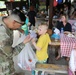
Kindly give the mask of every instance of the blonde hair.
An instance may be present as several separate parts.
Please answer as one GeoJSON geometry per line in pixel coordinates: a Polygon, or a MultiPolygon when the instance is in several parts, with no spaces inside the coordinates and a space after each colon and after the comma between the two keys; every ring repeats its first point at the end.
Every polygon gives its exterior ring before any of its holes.
{"type": "Polygon", "coordinates": [[[47,31],[48,28],[48,24],[46,22],[42,22],[39,26],[45,26],[47,31]]]}
{"type": "Polygon", "coordinates": [[[68,16],[66,14],[62,14],[61,16],[65,16],[66,20],[67,23],[68,21],[68,16]]]}

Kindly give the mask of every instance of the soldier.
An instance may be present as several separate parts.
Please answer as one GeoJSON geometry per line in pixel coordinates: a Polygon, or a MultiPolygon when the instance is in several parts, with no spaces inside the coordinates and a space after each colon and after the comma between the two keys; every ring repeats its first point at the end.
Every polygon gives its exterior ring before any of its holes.
{"type": "MultiPolygon", "coordinates": [[[[11,73],[12,73],[14,69],[13,68],[13,60],[12,62],[13,53],[15,53],[14,51],[12,54],[12,50],[13,50],[11,46],[12,45],[12,41],[13,37],[12,34],[12,30],[20,29],[21,26],[24,25],[24,22],[26,19],[25,15],[20,11],[16,9],[11,13],[12,14],[6,17],[0,17],[0,70],[1,68],[0,72],[2,72],[0,74],[7,75],[5,74],[9,75],[7,74],[12,75],[11,73]],[[8,70],[8,73],[5,71],[8,70]]],[[[30,42],[30,38],[28,35],[22,43],[24,44],[28,42],[29,40],[30,42]]]]}

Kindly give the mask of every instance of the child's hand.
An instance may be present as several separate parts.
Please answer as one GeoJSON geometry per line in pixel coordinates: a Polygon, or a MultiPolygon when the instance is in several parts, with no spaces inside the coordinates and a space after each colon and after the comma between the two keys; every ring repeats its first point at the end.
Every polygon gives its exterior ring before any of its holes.
{"type": "Polygon", "coordinates": [[[32,41],[33,44],[35,41],[36,41],[34,37],[31,41],[32,41]]]}
{"type": "Polygon", "coordinates": [[[25,44],[31,40],[32,38],[31,39],[30,35],[27,35],[23,42],[25,44]]]}
{"type": "Polygon", "coordinates": [[[37,46],[35,41],[37,40],[33,38],[31,41],[32,41],[32,43],[37,50],[41,50],[41,48],[37,46]]]}

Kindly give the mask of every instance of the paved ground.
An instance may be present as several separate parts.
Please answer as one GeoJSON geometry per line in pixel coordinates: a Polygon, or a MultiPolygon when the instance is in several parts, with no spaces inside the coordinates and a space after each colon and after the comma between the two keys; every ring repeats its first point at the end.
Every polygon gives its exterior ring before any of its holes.
{"type": "Polygon", "coordinates": [[[56,48],[58,47],[54,47],[50,48],[49,46],[49,63],[51,64],[55,64],[64,65],[68,65],[68,63],[65,59],[64,57],[63,57],[58,60],[56,60],[56,56],[58,55],[57,52],[59,48],[60,50],[60,47],[56,48]]]}

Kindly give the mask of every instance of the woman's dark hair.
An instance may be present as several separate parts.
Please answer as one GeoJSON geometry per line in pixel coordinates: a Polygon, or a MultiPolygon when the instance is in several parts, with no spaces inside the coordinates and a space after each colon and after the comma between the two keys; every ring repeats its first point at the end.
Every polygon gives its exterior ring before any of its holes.
{"type": "Polygon", "coordinates": [[[68,21],[68,16],[67,15],[63,13],[61,16],[65,16],[66,20],[67,23],[68,21]]]}

